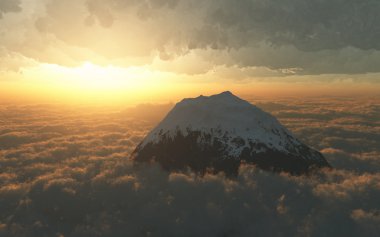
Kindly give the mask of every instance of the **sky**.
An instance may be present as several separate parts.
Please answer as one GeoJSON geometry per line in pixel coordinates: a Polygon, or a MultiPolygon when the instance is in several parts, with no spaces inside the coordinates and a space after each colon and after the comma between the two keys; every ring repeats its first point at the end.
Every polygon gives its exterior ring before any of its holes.
{"type": "Polygon", "coordinates": [[[231,90],[238,94],[263,96],[292,95],[312,96],[319,95],[377,95],[380,90],[380,70],[379,17],[380,3],[375,0],[240,0],[236,1],[224,0],[78,0],[0,0],[0,96],[3,101],[90,102],[98,103],[107,102],[134,103],[148,101],[174,101],[182,97],[216,93],[225,90],[231,90]]]}
{"type": "Polygon", "coordinates": [[[0,236],[55,236],[59,237],[132,236],[375,236],[380,232],[380,16],[380,1],[376,0],[0,0],[0,236]],[[199,176],[189,171],[181,173],[163,171],[157,163],[138,167],[128,158],[142,140],[182,98],[219,93],[227,90],[248,101],[274,116],[302,142],[322,153],[334,169],[323,169],[307,176],[294,176],[265,172],[249,165],[242,165],[235,179],[226,178],[222,173],[199,176]]]}

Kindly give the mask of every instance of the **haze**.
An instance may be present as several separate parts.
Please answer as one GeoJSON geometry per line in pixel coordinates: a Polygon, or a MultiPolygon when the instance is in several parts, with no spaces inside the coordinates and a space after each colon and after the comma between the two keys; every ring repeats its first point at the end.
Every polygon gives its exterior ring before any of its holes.
{"type": "Polygon", "coordinates": [[[31,237],[55,236],[59,237],[130,236],[334,236],[379,236],[380,230],[380,0],[92,0],[0,0],[0,236],[31,237]],[[136,166],[129,158],[135,148],[152,128],[183,98],[214,94],[228,90],[273,115],[305,144],[321,152],[334,169],[325,169],[307,176],[295,176],[265,172],[251,165],[241,165],[238,176],[231,180],[222,173],[200,176],[190,171],[181,173],[163,171],[158,164],[136,166]]]}

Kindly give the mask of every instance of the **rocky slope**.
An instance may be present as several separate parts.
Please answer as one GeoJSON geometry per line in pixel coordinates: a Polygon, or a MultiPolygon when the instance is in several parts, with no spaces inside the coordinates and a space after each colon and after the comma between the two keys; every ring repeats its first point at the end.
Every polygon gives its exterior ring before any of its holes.
{"type": "Polygon", "coordinates": [[[209,170],[216,172],[222,171],[229,175],[237,175],[239,165],[243,162],[255,164],[259,168],[278,172],[283,171],[295,174],[303,174],[309,172],[312,168],[331,167],[320,153],[304,144],[296,138],[272,116],[246,101],[239,98],[228,92],[207,97],[203,96],[183,100],[174,107],[157,127],[152,130],[138,146],[132,154],[132,159],[138,162],[145,162],[156,161],[166,170],[181,170],[189,168],[196,172],[203,173],[209,170]]]}

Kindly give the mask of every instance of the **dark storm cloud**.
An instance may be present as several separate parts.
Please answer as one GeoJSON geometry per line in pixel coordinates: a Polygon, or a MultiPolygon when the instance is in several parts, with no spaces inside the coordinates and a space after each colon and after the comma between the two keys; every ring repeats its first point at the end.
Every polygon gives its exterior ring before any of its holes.
{"type": "Polygon", "coordinates": [[[10,12],[20,12],[22,9],[20,5],[21,5],[21,0],[0,0],[0,20],[3,16],[3,14],[10,12]]]}
{"type": "MultiPolygon", "coordinates": [[[[318,1],[312,0],[287,0],[283,1],[275,0],[241,0],[237,2],[226,1],[209,1],[211,7],[208,19],[214,25],[220,26],[223,29],[228,29],[241,36],[248,37],[246,44],[249,44],[249,38],[259,37],[263,40],[266,40],[275,45],[293,45],[303,51],[317,51],[327,49],[337,49],[349,46],[365,50],[372,49],[379,49],[380,45],[378,41],[380,29],[377,23],[380,19],[378,13],[380,6],[379,2],[374,0],[368,0],[360,1],[352,0],[348,1],[334,0],[322,0],[318,1]]],[[[245,43],[242,43],[237,45],[238,47],[245,43]]]]}
{"type": "MultiPolygon", "coordinates": [[[[70,66],[79,65],[90,58],[95,62],[107,65],[111,62],[123,66],[150,64],[159,57],[167,70],[176,70],[180,73],[194,74],[210,72],[217,66],[242,69],[259,67],[263,70],[248,75],[249,77],[262,76],[262,71],[269,70],[269,75],[342,74],[377,73],[380,67],[379,18],[380,4],[376,0],[350,1],[334,0],[240,0],[236,1],[222,0],[189,1],[183,0],[161,0],[157,1],[113,0],[105,1],[95,0],[68,1],[46,0],[38,1],[24,2],[31,10],[25,14],[16,14],[21,19],[25,19],[26,24],[18,24],[16,20],[2,21],[1,24],[13,27],[3,29],[4,37],[0,39],[7,62],[13,57],[16,65],[27,59],[70,66]],[[190,65],[179,67],[173,67],[176,63],[190,65]]],[[[0,4],[0,14],[11,9],[20,11],[20,1],[3,0],[0,4]]],[[[11,68],[19,68],[15,65],[11,68]]]]}
{"type": "Polygon", "coordinates": [[[144,105],[123,111],[61,108],[53,106],[32,106],[2,107],[0,113],[0,134],[21,134],[36,138],[0,150],[0,236],[213,236],[376,236],[379,230],[380,207],[378,201],[380,197],[380,153],[376,135],[379,128],[377,119],[378,102],[317,98],[304,101],[293,98],[274,101],[260,100],[259,106],[274,114],[303,141],[319,149],[336,169],[322,171],[309,177],[292,177],[285,174],[273,174],[261,171],[251,166],[242,166],[238,178],[231,180],[220,174],[201,177],[191,173],[166,173],[156,164],[137,166],[126,159],[148,131],[161,119],[158,115],[145,120],[138,116],[139,110],[152,109],[163,116],[169,105],[144,105]],[[326,119],[319,116],[322,111],[329,111],[326,119]]]}
{"type": "MultiPolygon", "coordinates": [[[[106,4],[117,9],[115,14],[120,13],[125,9],[134,7],[138,9],[136,15],[146,17],[142,20],[167,18],[163,15],[171,15],[166,20],[173,21],[175,17],[182,18],[176,25],[163,25],[157,35],[158,45],[161,55],[183,54],[196,49],[208,50],[212,49],[211,57],[207,58],[217,64],[236,65],[243,67],[258,66],[267,67],[275,70],[291,68],[298,68],[298,73],[305,74],[338,73],[355,73],[378,72],[380,57],[379,51],[380,45],[378,41],[380,29],[377,23],[380,19],[377,13],[380,9],[380,4],[373,0],[358,1],[324,0],[320,1],[308,0],[265,1],[259,0],[241,0],[232,2],[227,0],[210,0],[192,4],[187,1],[179,1],[174,4],[170,1],[160,1],[155,4],[150,1],[145,2],[127,1],[111,1],[106,4]],[[223,57],[225,50],[229,53],[227,58],[219,62],[214,58],[223,57]],[[170,8],[162,8],[162,6],[173,6],[170,8]],[[171,53],[169,48],[175,48],[171,53]]],[[[107,12],[101,16],[106,17],[107,12]]],[[[91,1],[99,4],[99,1],[91,1]]]]}
{"type": "MultiPolygon", "coordinates": [[[[143,1],[124,1],[114,0],[108,1],[88,0],[87,4],[90,12],[94,12],[98,8],[111,8],[123,11],[134,7],[145,12],[164,8],[179,12],[189,10],[193,18],[200,17],[203,23],[193,26],[194,32],[200,32],[189,39],[189,48],[196,48],[205,47],[238,49],[264,40],[275,45],[293,45],[303,51],[313,51],[339,49],[350,47],[366,50],[375,49],[380,49],[380,45],[378,41],[380,29],[377,23],[380,19],[377,13],[380,9],[379,1],[371,0],[358,1],[324,0],[287,0],[283,1],[275,0],[241,0],[232,2],[228,0],[209,0],[195,3],[181,0],[143,1]],[[221,34],[221,38],[216,37],[215,33],[221,34]]],[[[111,14],[104,10],[98,14],[103,18],[111,14]]],[[[186,29],[190,27],[182,26],[186,29]]],[[[158,15],[154,17],[163,17],[158,15]]]]}

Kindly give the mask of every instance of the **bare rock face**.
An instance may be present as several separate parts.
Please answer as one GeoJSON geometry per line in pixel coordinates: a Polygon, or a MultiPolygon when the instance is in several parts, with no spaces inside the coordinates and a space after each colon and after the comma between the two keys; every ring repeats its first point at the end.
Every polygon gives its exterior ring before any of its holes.
{"type": "Polygon", "coordinates": [[[235,96],[230,91],[207,97],[203,96],[183,100],[177,104],[160,123],[157,127],[152,130],[137,147],[131,157],[137,162],[145,162],[156,161],[165,169],[171,171],[189,169],[201,173],[208,171],[218,172],[222,171],[229,175],[237,175],[241,163],[251,163],[262,169],[278,172],[288,172],[292,174],[304,174],[316,168],[331,167],[322,155],[322,154],[302,143],[291,134],[285,127],[280,124],[276,118],[253,105],[235,96]]]}

